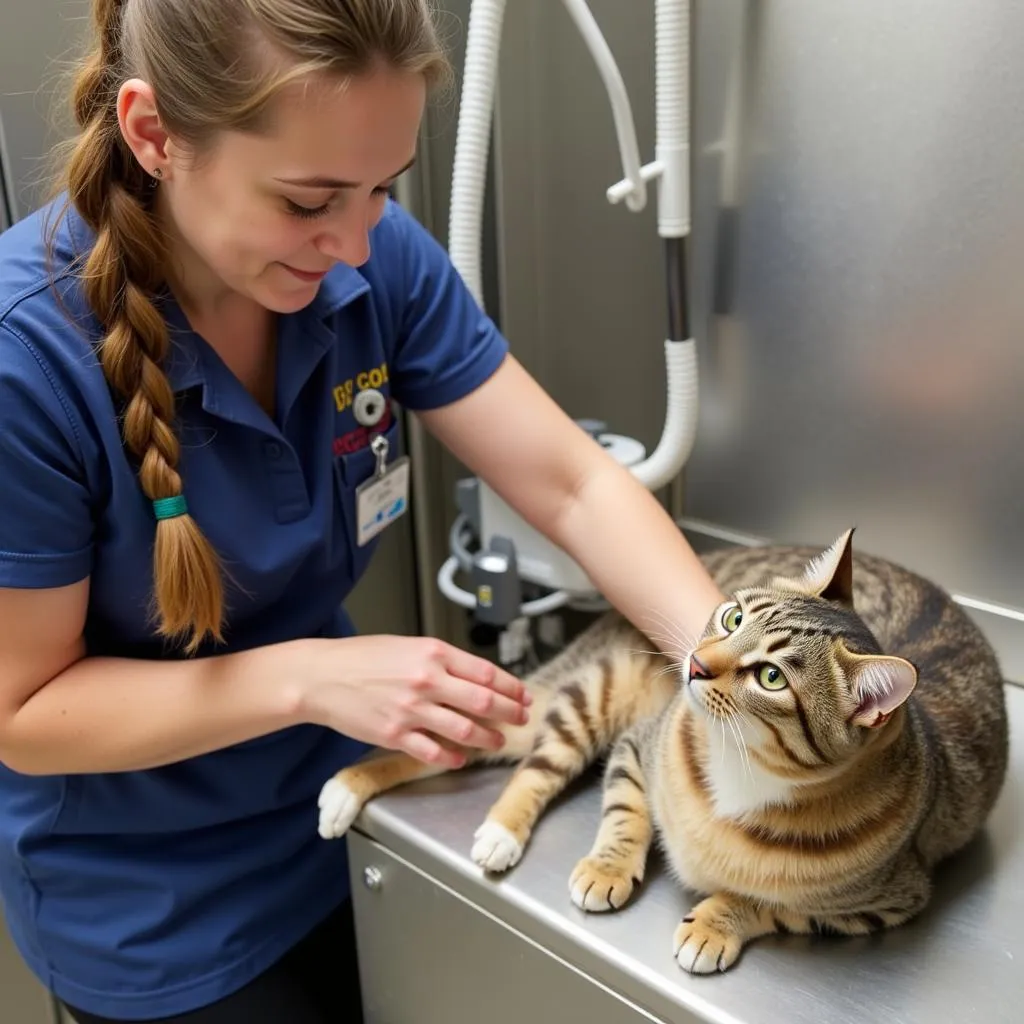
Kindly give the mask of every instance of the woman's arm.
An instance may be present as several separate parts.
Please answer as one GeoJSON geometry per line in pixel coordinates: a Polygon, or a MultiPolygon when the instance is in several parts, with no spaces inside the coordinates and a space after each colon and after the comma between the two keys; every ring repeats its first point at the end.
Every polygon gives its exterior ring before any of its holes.
{"type": "Polygon", "coordinates": [[[445,407],[419,414],[428,429],[535,527],[575,558],[606,598],[662,648],[672,650],[699,634],[722,595],[685,539],[658,502],[636,479],[572,422],[514,358],[510,357],[484,385],[462,400],[445,407]]]}
{"type": "Polygon", "coordinates": [[[65,774],[138,770],[175,762],[305,722],[324,725],[365,741],[401,749],[425,761],[458,767],[464,759],[436,740],[439,736],[461,745],[497,748],[500,736],[467,717],[519,724],[525,720],[523,684],[489,663],[434,639],[378,636],[299,640],[213,657],[168,661],[84,657],[82,634],[89,588],[87,580],[64,588],[0,590],[0,762],[23,774],[65,774]]]}
{"type": "Polygon", "coordinates": [[[268,733],[298,721],[297,686],[302,665],[301,646],[285,646],[221,657],[169,662],[83,657],[82,631],[89,589],[87,580],[67,587],[42,590],[0,589],[0,760],[14,770],[29,774],[118,771],[153,767],[268,733]]]}

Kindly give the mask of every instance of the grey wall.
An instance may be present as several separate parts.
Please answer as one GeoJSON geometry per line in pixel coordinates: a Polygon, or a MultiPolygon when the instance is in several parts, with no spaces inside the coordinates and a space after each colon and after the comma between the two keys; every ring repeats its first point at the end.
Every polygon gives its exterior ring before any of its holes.
{"type": "MultiPolygon", "coordinates": [[[[906,0],[897,6],[883,0],[701,0],[696,4],[694,309],[703,371],[698,447],[686,474],[686,513],[715,527],[771,539],[825,542],[852,524],[860,546],[904,562],[969,599],[1005,606],[1006,615],[976,614],[997,642],[1009,674],[1024,680],[1024,537],[1019,530],[1024,485],[1022,388],[1024,384],[1024,291],[1016,281],[1024,258],[1024,75],[1024,8],[994,0],[906,0]]],[[[499,107],[499,213],[503,323],[517,352],[573,415],[598,415],[652,445],[658,438],[664,409],[660,343],[665,328],[663,270],[652,208],[638,216],[604,201],[604,189],[620,175],[611,119],[597,74],[561,3],[520,0],[507,9],[499,107]]],[[[652,155],[653,5],[591,0],[631,92],[644,159],[652,155]]]]}
{"type": "Polygon", "coordinates": [[[35,3],[7,4],[0,16],[0,107],[5,145],[4,168],[12,180],[8,183],[15,208],[15,219],[33,209],[45,191],[49,166],[45,157],[49,147],[67,128],[69,119],[62,89],[69,61],[77,54],[89,9],[88,0],[45,0],[35,3]]]}
{"type": "MultiPolygon", "coordinates": [[[[55,84],[59,81],[61,62],[74,53],[74,45],[80,35],[87,4],[81,0],[54,1],[19,5],[8,4],[0,14],[0,229],[32,210],[44,192],[48,166],[44,157],[50,144],[59,137],[61,129],[61,105],[53,102],[55,84]]],[[[27,969],[13,945],[0,916],[0,1020],[5,1024],[55,1024],[58,1014],[49,996],[27,969]]]]}

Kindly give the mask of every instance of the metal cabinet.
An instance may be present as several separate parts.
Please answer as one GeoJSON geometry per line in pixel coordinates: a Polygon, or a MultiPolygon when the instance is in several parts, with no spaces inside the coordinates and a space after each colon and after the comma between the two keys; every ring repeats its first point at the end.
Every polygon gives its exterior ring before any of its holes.
{"type": "MultiPolygon", "coordinates": [[[[366,875],[373,889],[358,885],[360,965],[368,980],[363,997],[366,1024],[443,1024],[481,1018],[485,1004],[487,1024],[522,1024],[523,1020],[547,1021],[559,1018],[598,1024],[640,1024],[657,1019],[608,988],[452,889],[447,888],[379,844],[359,835],[351,837],[351,857],[358,878],[366,875]]],[[[673,1019],[681,1024],[698,1021],[688,1015],[673,1019]]]]}

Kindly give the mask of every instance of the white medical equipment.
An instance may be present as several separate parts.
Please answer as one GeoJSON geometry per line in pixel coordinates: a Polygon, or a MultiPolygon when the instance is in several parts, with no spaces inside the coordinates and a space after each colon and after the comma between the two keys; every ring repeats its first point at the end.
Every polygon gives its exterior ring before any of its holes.
{"type": "MultiPolygon", "coordinates": [[[[687,301],[685,243],[690,231],[690,138],[689,97],[690,0],[655,0],[656,64],[656,151],[653,161],[641,165],[629,98],[615,59],[585,0],[562,0],[593,56],[609,97],[623,165],[623,179],[606,189],[609,203],[623,203],[635,213],[646,207],[648,183],[658,183],[658,234],[664,239],[667,276],[668,333],[664,344],[667,375],[667,411],[661,439],[651,456],[639,441],[609,432],[600,420],[580,423],[650,490],[661,488],[678,475],[692,451],[697,419],[697,360],[687,301]]],[[[477,621],[502,629],[500,648],[503,663],[517,662],[528,642],[529,620],[568,607],[595,607],[602,599],[579,565],[525,522],[483,482],[475,479],[460,481],[457,496],[459,514],[450,532],[451,554],[438,572],[438,587],[447,598],[473,612],[477,621]],[[473,590],[463,589],[454,582],[459,571],[469,576],[473,590]],[[524,584],[541,596],[523,601],[524,584]]],[[[484,305],[481,277],[481,223],[500,41],[506,0],[472,0],[450,203],[449,251],[454,264],[480,305],[484,305]]]]}

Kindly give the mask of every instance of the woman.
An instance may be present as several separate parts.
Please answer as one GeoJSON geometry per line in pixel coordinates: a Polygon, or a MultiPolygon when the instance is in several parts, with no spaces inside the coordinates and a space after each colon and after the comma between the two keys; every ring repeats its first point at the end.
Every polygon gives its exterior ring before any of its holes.
{"type": "Polygon", "coordinates": [[[414,412],[451,451],[582,563],[600,589],[642,629],[697,631],[720,595],[654,499],[568,420],[516,363],[435,242],[386,193],[413,158],[427,91],[449,73],[423,0],[94,0],[96,46],[77,76],[73,104],[81,130],[67,161],[63,197],[0,237],[0,782],[0,886],[8,927],[28,964],[80,1022],[168,1019],[195,1024],[359,1020],[360,1008],[343,846],[318,839],[316,797],[326,777],[376,743],[456,766],[455,745],[496,746],[497,732],[473,723],[525,720],[522,685],[488,663],[431,638],[356,637],[340,606],[372,555],[365,487],[394,457],[393,400],[414,412]]]}

